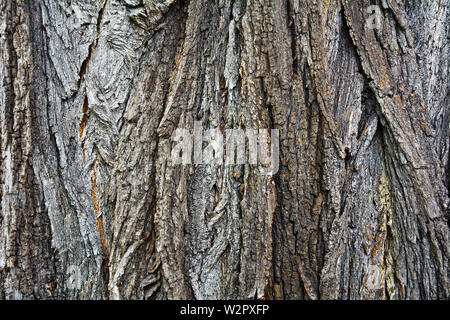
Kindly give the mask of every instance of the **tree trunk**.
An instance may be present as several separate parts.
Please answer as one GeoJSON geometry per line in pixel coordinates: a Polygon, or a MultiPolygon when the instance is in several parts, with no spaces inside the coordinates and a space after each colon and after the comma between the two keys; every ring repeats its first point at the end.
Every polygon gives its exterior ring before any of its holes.
{"type": "MultiPolygon", "coordinates": [[[[447,299],[449,295],[449,85],[448,81],[450,0],[266,0],[100,0],[96,1],[0,0],[0,80],[0,169],[0,299],[447,299]],[[259,162],[225,163],[226,151],[219,162],[191,161],[174,165],[174,133],[181,128],[192,132],[193,148],[201,151],[206,144],[198,134],[200,130],[278,129],[270,138],[279,168],[266,175],[259,162]]],[[[183,139],[184,147],[192,143],[183,139]]]]}

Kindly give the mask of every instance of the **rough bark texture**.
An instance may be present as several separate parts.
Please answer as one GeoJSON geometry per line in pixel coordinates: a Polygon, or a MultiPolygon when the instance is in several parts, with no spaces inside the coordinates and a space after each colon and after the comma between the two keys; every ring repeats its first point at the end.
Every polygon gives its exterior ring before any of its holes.
{"type": "Polygon", "coordinates": [[[447,299],[449,295],[449,85],[448,81],[450,0],[258,0],[104,0],[100,1],[0,0],[0,155],[0,299],[447,299]],[[279,171],[274,175],[262,175],[256,165],[171,165],[172,134],[176,128],[194,128],[194,121],[201,121],[203,128],[279,128],[279,171]],[[379,28],[368,28],[369,5],[377,5],[382,15],[379,28]],[[80,285],[72,286],[73,269],[77,267],[80,285]]]}

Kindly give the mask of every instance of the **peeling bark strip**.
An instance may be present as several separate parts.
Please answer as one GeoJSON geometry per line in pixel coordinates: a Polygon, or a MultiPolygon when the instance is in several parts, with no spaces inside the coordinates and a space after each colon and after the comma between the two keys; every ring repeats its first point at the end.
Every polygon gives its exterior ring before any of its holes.
{"type": "Polygon", "coordinates": [[[449,1],[354,0],[280,0],[264,1],[242,0],[106,0],[102,1],[0,0],[0,208],[0,299],[449,299],[449,82],[449,1]],[[173,166],[172,151],[184,147],[172,138],[179,128],[190,132],[193,155],[205,146],[198,128],[212,129],[221,134],[266,129],[279,131],[279,170],[273,175],[263,175],[249,149],[223,148],[220,161],[208,162],[193,159],[173,166]],[[228,161],[234,155],[247,161],[228,161]]]}

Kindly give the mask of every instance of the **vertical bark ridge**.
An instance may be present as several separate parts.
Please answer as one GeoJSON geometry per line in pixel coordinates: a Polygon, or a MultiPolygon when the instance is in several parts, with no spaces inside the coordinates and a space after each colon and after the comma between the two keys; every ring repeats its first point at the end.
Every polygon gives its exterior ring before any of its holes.
{"type": "Polygon", "coordinates": [[[0,173],[0,298],[155,299],[442,299],[448,298],[449,109],[448,104],[448,27],[449,1],[289,0],[202,0],[12,1],[1,2],[0,173]],[[212,129],[226,135],[233,129],[279,129],[279,171],[267,176],[257,164],[225,164],[229,151],[225,148],[219,163],[174,163],[175,135],[180,128],[188,129],[194,152],[207,145],[198,135],[212,129]],[[380,10],[380,25],[371,26],[371,4],[380,10]]]}
{"type": "Polygon", "coordinates": [[[51,244],[52,235],[42,190],[33,168],[33,140],[36,127],[33,120],[36,115],[34,111],[35,99],[33,89],[34,73],[33,41],[30,5],[23,1],[2,3],[2,34],[2,74],[7,75],[3,78],[1,94],[1,165],[2,169],[1,190],[1,205],[2,215],[0,221],[1,230],[0,239],[0,269],[2,284],[0,294],[3,299],[44,299],[53,297],[56,287],[54,256],[51,244]]]}

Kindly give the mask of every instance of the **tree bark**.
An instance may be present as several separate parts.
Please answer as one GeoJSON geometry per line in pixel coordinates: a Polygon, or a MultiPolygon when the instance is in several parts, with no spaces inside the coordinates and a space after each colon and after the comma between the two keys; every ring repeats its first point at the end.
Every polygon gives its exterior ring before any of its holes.
{"type": "Polygon", "coordinates": [[[326,0],[100,0],[96,1],[0,0],[0,133],[0,299],[449,299],[449,81],[449,0],[326,0]],[[172,164],[173,134],[178,127],[193,130],[196,122],[205,129],[279,129],[279,171],[265,176],[256,164],[172,164]]]}

